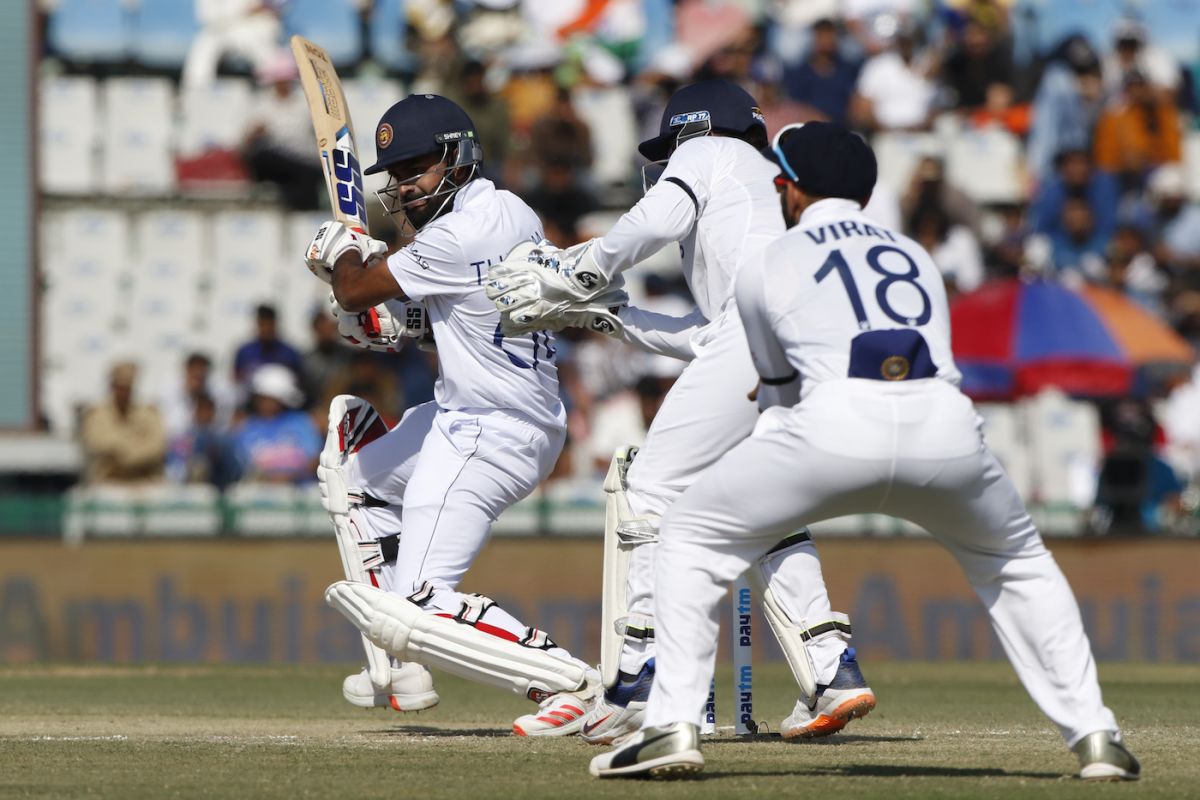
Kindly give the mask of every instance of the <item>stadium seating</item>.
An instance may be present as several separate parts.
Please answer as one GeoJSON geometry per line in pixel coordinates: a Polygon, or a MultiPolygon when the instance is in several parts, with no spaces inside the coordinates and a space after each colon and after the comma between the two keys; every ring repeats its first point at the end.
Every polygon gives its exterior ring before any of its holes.
{"type": "Polygon", "coordinates": [[[45,287],[39,324],[40,361],[43,381],[42,406],[56,432],[69,433],[74,430],[75,408],[92,402],[104,395],[108,366],[123,348],[118,332],[124,320],[120,291],[129,274],[125,256],[129,250],[128,217],[121,212],[92,208],[43,212],[41,223],[41,248],[45,287]]]}
{"type": "Polygon", "coordinates": [[[39,124],[39,187],[45,193],[77,195],[94,193],[98,187],[97,153],[98,139],[98,93],[96,81],[90,77],[45,77],[40,82],[38,97],[40,105],[39,124]]]}
{"type": "Polygon", "coordinates": [[[203,254],[208,251],[208,234],[204,218],[191,211],[165,210],[142,213],[135,223],[136,256],[129,301],[129,337],[144,355],[144,379],[147,385],[159,385],[177,374],[181,361],[188,351],[197,345],[201,310],[200,291],[207,278],[208,267],[203,254]]]}
{"type": "Polygon", "coordinates": [[[344,67],[352,65],[361,59],[363,54],[360,21],[355,0],[291,0],[283,7],[283,22],[287,32],[301,35],[319,44],[326,50],[335,66],[344,67]]]}
{"type": "Polygon", "coordinates": [[[284,235],[284,249],[279,261],[278,283],[281,288],[278,297],[278,306],[281,335],[289,344],[303,351],[311,347],[313,343],[311,322],[313,313],[318,310],[326,311],[330,287],[311,276],[303,263],[303,254],[320,224],[326,219],[328,215],[318,212],[296,212],[287,217],[284,235]]]}
{"type": "MultiPolygon", "coordinates": [[[[391,106],[406,96],[405,88],[398,81],[371,79],[345,80],[343,87],[359,147],[360,162],[366,167],[375,162],[376,156],[374,129],[378,121],[391,106]]],[[[386,186],[387,176],[383,174],[364,176],[364,187],[368,194],[367,201],[368,205],[377,203],[370,193],[386,186]]]]}
{"type": "Polygon", "coordinates": [[[880,132],[873,137],[872,143],[878,162],[878,181],[888,186],[898,196],[902,195],[907,188],[913,171],[917,163],[922,157],[939,154],[938,138],[934,134],[926,133],[896,132],[880,132]]]}
{"type": "Polygon", "coordinates": [[[49,51],[53,54],[72,62],[90,64],[115,64],[128,60],[132,49],[132,20],[126,0],[58,0],[48,20],[46,38],[49,51]]]}
{"type": "Polygon", "coordinates": [[[1098,412],[1093,405],[1070,399],[1060,391],[1051,389],[1023,401],[1020,406],[1027,428],[1038,433],[1029,442],[1033,480],[1032,492],[1027,498],[1053,509],[1086,509],[1094,502],[1101,456],[1100,423],[1098,412]]]}
{"type": "Polygon", "coordinates": [[[248,82],[237,79],[219,79],[206,88],[185,90],[180,93],[181,112],[177,143],[177,154],[183,158],[194,157],[214,149],[238,149],[246,132],[246,122],[251,111],[252,93],[248,82]]]}
{"type": "Polygon", "coordinates": [[[103,156],[102,187],[112,194],[164,195],[172,191],[176,182],[172,155],[174,98],[169,80],[152,78],[112,78],[103,85],[104,117],[102,139],[105,145],[103,156]]]}
{"type": "Polygon", "coordinates": [[[182,68],[186,55],[199,28],[194,9],[194,4],[177,0],[138,0],[136,12],[133,17],[132,49],[135,60],[144,66],[161,69],[177,70],[182,68]]]}
{"type": "Polygon", "coordinates": [[[949,183],[958,187],[974,201],[985,204],[1018,202],[1025,192],[1022,183],[1022,154],[1020,140],[1009,132],[994,128],[980,130],[968,130],[960,132],[945,141],[946,176],[949,183]]]}
{"type": "Polygon", "coordinates": [[[415,56],[405,47],[408,33],[406,0],[374,0],[371,10],[369,36],[369,45],[372,57],[391,71],[406,74],[416,72],[419,64],[415,56]]]}

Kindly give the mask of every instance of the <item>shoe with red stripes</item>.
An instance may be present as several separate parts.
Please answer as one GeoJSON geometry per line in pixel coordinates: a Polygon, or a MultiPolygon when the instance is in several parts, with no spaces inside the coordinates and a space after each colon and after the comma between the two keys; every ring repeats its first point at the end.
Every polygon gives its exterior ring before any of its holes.
{"type": "Polygon", "coordinates": [[[513,724],[513,734],[521,736],[561,737],[578,733],[581,729],[589,707],[598,693],[599,681],[589,677],[588,686],[579,692],[562,692],[551,695],[541,702],[536,712],[519,717],[513,724]]]}

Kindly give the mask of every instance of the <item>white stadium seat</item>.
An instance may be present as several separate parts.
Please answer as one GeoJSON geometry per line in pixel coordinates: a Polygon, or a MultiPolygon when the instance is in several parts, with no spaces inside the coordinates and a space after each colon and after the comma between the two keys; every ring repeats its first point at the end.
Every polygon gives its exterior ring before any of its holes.
{"type": "Polygon", "coordinates": [[[975,407],[984,421],[983,430],[987,444],[1001,463],[1023,499],[1029,501],[1033,493],[1033,480],[1031,458],[1026,432],[1023,427],[1024,418],[1013,405],[997,403],[980,403],[975,407]]]}
{"type": "Polygon", "coordinates": [[[42,191],[53,194],[87,194],[95,192],[98,186],[97,151],[99,130],[96,81],[90,77],[48,77],[41,80],[38,95],[40,105],[39,122],[39,185],[42,191]]]}
{"type": "MultiPolygon", "coordinates": [[[[388,108],[405,97],[406,93],[400,83],[389,80],[369,79],[345,80],[343,87],[359,150],[360,160],[364,170],[376,161],[375,127],[388,108]]],[[[387,184],[387,175],[364,176],[364,187],[368,194],[366,201],[369,205],[377,202],[369,194],[387,184]]]]}
{"type": "Polygon", "coordinates": [[[156,78],[113,78],[106,81],[103,91],[103,189],[116,194],[143,194],[158,195],[170,193],[175,185],[172,123],[174,115],[174,98],[169,80],[156,78]]]}
{"type": "Polygon", "coordinates": [[[218,213],[212,218],[213,255],[211,271],[211,291],[206,312],[205,340],[211,342],[214,350],[231,348],[247,340],[252,328],[254,307],[261,303],[278,304],[280,291],[278,276],[284,256],[282,246],[283,221],[281,215],[274,211],[233,210],[218,213]]]}
{"type": "Polygon", "coordinates": [[[918,161],[924,156],[938,156],[940,149],[938,137],[928,133],[884,132],[876,135],[872,141],[878,164],[878,180],[888,186],[899,196],[903,195],[908,186],[913,171],[918,161]]]}
{"type": "Polygon", "coordinates": [[[199,342],[200,292],[207,273],[203,255],[209,252],[205,218],[197,213],[185,211],[152,211],[141,215],[135,223],[136,257],[128,303],[129,313],[128,328],[130,340],[149,358],[144,365],[147,384],[175,377],[185,353],[199,342]]]}
{"type": "Polygon", "coordinates": [[[1072,400],[1058,390],[1050,389],[1020,403],[1026,426],[1030,433],[1033,479],[1038,495],[1036,500],[1048,507],[1083,509],[1089,507],[1094,501],[1101,458],[1101,431],[1098,411],[1089,403],[1072,400]]]}
{"type": "Polygon", "coordinates": [[[1183,164],[1186,178],[1187,194],[1194,202],[1200,202],[1200,131],[1195,130],[1185,133],[1183,145],[1183,164]]]}
{"type": "Polygon", "coordinates": [[[213,149],[238,149],[245,134],[246,120],[251,109],[252,95],[251,89],[245,81],[234,79],[220,79],[203,88],[184,89],[180,94],[181,116],[179,134],[178,151],[181,157],[194,157],[213,149]]]}
{"type": "Polygon", "coordinates": [[[288,216],[285,222],[283,255],[280,259],[278,281],[281,288],[279,295],[278,307],[281,336],[290,344],[303,352],[313,345],[311,321],[313,312],[326,309],[330,287],[312,276],[302,261],[305,250],[317,228],[329,216],[321,212],[295,212],[288,216]]]}
{"type": "Polygon", "coordinates": [[[1024,197],[1021,143],[1017,137],[1007,131],[996,129],[962,131],[948,139],[946,149],[946,176],[949,183],[960,189],[972,199],[981,204],[1019,202],[1024,197]]]}

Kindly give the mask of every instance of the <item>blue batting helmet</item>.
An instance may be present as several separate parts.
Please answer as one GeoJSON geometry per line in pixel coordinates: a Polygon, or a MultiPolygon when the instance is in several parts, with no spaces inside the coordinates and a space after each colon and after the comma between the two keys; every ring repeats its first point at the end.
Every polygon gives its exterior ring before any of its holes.
{"type": "Polygon", "coordinates": [[[374,174],[384,171],[392,164],[451,146],[466,145],[457,147],[457,157],[451,168],[482,161],[482,152],[474,124],[466,112],[454,102],[444,97],[431,94],[413,94],[395,104],[384,113],[375,130],[376,163],[365,170],[365,174],[374,174]]]}

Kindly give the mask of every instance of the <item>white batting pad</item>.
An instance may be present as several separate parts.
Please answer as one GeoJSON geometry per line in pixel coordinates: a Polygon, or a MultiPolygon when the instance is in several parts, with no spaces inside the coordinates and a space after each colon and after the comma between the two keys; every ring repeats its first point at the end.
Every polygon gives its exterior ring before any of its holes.
{"type": "Polygon", "coordinates": [[[340,581],[329,586],[325,595],[326,603],[340,612],[373,643],[403,661],[412,661],[438,668],[470,680],[507,689],[536,701],[562,691],[578,691],[586,686],[586,672],[581,665],[551,655],[543,650],[522,645],[479,630],[473,626],[428,612],[413,602],[376,588],[349,581],[340,581]]]}

